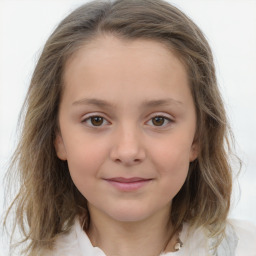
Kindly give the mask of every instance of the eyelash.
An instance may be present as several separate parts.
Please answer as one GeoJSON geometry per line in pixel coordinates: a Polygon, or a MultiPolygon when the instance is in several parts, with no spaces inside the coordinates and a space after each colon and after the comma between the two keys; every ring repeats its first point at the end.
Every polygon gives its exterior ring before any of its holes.
{"type": "Polygon", "coordinates": [[[104,123],[111,123],[107,121],[106,118],[105,118],[100,115],[92,115],[88,117],[87,117],[81,121],[83,122],[81,123],[87,123],[89,120],[90,124],[88,124],[88,126],[93,127],[101,127],[104,125],[93,125],[92,123],[92,119],[95,118],[102,118],[104,123]]]}
{"type": "MultiPolygon", "coordinates": [[[[91,127],[97,127],[99,128],[104,126],[104,123],[110,124],[110,122],[106,120],[107,119],[100,115],[92,115],[82,120],[82,123],[87,123],[87,125],[91,127]],[[92,119],[94,118],[102,118],[103,120],[103,124],[97,125],[93,125],[92,123],[92,119]],[[90,123],[89,125],[88,123],[89,121],[90,123]]],[[[162,114],[158,114],[150,118],[150,120],[146,122],[147,125],[150,121],[152,123],[151,126],[156,127],[165,127],[169,124],[174,122],[170,117],[166,117],[166,116],[162,114]],[[153,119],[155,118],[163,118],[164,120],[164,124],[162,125],[154,125],[153,123],[153,119]]]]}
{"type": "Polygon", "coordinates": [[[156,115],[149,119],[151,120],[147,121],[147,123],[151,122],[152,124],[152,126],[157,127],[165,127],[169,124],[173,122],[174,121],[170,118],[160,114],[158,115],[156,115]],[[155,118],[159,118],[163,119],[164,122],[163,125],[154,125],[153,123],[153,119],[157,119],[155,118]]]}

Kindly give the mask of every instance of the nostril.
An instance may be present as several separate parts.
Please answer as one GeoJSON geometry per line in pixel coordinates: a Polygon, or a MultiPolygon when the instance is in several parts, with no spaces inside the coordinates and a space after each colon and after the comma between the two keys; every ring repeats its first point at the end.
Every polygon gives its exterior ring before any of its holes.
{"type": "Polygon", "coordinates": [[[115,162],[119,163],[123,162],[119,159],[115,159],[115,162]]]}
{"type": "Polygon", "coordinates": [[[131,136],[122,136],[122,138],[119,137],[119,140],[115,141],[110,151],[110,159],[116,163],[121,163],[125,165],[131,165],[138,164],[144,160],[145,156],[145,149],[141,141],[134,137],[134,134],[131,139],[131,136]]]}
{"type": "Polygon", "coordinates": [[[138,158],[134,159],[120,159],[118,158],[114,160],[116,163],[122,163],[126,165],[130,165],[140,163],[141,161],[141,159],[136,159],[138,158]]]}
{"type": "Polygon", "coordinates": [[[112,161],[113,161],[118,164],[129,165],[139,164],[139,163],[143,162],[144,158],[144,154],[139,154],[139,153],[135,155],[136,154],[114,154],[112,153],[111,157],[112,161]]]}

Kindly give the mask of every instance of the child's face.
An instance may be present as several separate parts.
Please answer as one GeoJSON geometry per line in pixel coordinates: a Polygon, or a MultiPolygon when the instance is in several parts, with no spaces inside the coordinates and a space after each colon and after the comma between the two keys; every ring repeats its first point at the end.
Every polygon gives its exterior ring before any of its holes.
{"type": "Polygon", "coordinates": [[[63,160],[67,160],[72,178],[74,183],[87,200],[92,215],[96,210],[100,216],[107,216],[120,221],[140,221],[170,208],[171,201],[181,188],[187,176],[190,161],[194,160],[197,156],[197,145],[193,142],[196,128],[196,118],[195,109],[185,69],[181,62],[168,50],[160,43],[147,40],[125,41],[109,36],[104,36],[83,47],[67,63],[64,76],[64,90],[59,111],[60,134],[56,136],[55,145],[58,157],[63,160]]]}

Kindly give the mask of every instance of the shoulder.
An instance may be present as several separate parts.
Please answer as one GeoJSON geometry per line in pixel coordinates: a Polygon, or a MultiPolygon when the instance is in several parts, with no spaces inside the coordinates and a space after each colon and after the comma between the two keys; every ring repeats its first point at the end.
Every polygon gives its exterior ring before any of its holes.
{"type": "Polygon", "coordinates": [[[52,250],[48,250],[43,253],[43,256],[70,256],[72,255],[81,256],[78,241],[77,233],[76,231],[78,223],[76,221],[75,223],[72,227],[69,232],[61,235],[55,240],[54,246],[52,250]]]}
{"type": "Polygon", "coordinates": [[[56,239],[53,250],[45,252],[42,256],[86,256],[90,255],[99,256],[105,256],[104,252],[99,248],[92,245],[89,238],[82,228],[80,222],[78,218],[77,217],[74,224],[68,233],[61,235],[56,239]]]}
{"type": "MultiPolygon", "coordinates": [[[[256,256],[256,226],[248,221],[234,220],[232,219],[227,221],[226,225],[225,236],[221,243],[217,249],[217,256],[256,256]]],[[[214,250],[211,249],[215,243],[215,239],[209,238],[207,234],[208,234],[206,229],[201,227],[194,229],[190,229],[189,225],[185,225],[180,237],[184,245],[182,249],[176,254],[179,255],[215,255],[214,250]]]]}
{"type": "Polygon", "coordinates": [[[236,252],[236,256],[245,256],[243,255],[250,256],[256,256],[256,225],[247,221],[241,220],[236,220],[232,219],[228,221],[230,225],[234,230],[238,240],[236,252]]]}

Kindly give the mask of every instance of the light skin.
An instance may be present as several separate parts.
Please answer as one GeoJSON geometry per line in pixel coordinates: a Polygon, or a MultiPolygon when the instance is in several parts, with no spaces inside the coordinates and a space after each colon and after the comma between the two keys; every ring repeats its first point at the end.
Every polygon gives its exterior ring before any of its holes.
{"type": "MultiPolygon", "coordinates": [[[[64,88],[59,111],[59,120],[60,132],[56,135],[55,146],[58,157],[62,160],[67,160],[71,176],[75,185],[87,200],[91,218],[91,222],[88,235],[94,246],[98,246],[108,255],[141,255],[154,256],[159,254],[166,240],[168,232],[167,225],[171,209],[171,201],[181,188],[186,179],[190,162],[195,160],[198,154],[198,146],[194,140],[196,129],[196,116],[194,103],[190,90],[186,70],[175,54],[158,42],[140,39],[129,41],[119,39],[113,36],[107,35],[98,38],[82,47],[66,64],[64,75],[64,88]]],[[[172,250],[175,239],[169,243],[168,250],[172,250]]]]}

